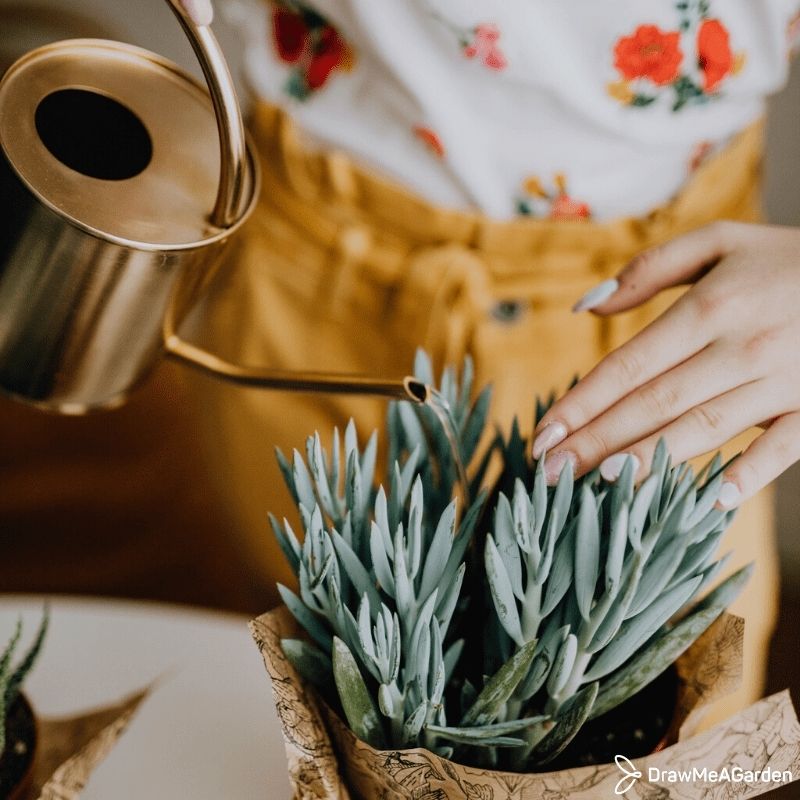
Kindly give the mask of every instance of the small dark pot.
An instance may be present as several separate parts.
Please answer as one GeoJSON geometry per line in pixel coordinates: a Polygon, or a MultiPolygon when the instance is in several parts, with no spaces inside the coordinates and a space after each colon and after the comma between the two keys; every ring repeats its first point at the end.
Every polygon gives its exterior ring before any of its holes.
{"type": "Polygon", "coordinates": [[[9,710],[6,719],[6,749],[0,761],[0,795],[8,800],[23,800],[27,795],[32,783],[34,763],[38,740],[36,717],[30,704],[25,696],[20,694],[9,710]]]}

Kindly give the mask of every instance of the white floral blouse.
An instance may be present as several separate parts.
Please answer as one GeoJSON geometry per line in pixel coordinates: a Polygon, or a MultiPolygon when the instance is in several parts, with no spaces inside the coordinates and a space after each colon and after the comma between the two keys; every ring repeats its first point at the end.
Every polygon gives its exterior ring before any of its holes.
{"type": "Polygon", "coordinates": [[[568,0],[277,0],[224,0],[231,17],[242,23],[248,80],[256,94],[282,106],[321,144],[340,148],[434,201],[450,207],[478,208],[497,219],[523,215],[561,219],[609,218],[643,214],[672,197],[702,160],[763,113],[765,98],[785,83],[790,53],[800,38],[800,0],[568,0]]]}

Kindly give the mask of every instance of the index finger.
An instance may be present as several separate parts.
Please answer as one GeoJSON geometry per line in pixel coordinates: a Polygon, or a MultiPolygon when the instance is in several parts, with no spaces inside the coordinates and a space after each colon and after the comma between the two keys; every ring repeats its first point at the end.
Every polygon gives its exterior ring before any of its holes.
{"type": "Polygon", "coordinates": [[[631,392],[699,352],[710,342],[710,336],[700,322],[700,316],[693,298],[688,294],[678,299],[671,307],[633,338],[599,362],[594,368],[548,410],[537,425],[532,450],[533,458],[539,458],[544,451],[553,448],[567,437],[587,424],[631,392]]]}

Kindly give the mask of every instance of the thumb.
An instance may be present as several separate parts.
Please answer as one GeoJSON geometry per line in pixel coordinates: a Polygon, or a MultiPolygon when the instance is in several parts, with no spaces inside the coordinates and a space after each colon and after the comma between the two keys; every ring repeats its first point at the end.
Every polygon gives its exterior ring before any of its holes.
{"type": "Polygon", "coordinates": [[[180,4],[194,23],[199,26],[208,26],[212,23],[214,14],[211,0],[179,0],[180,4]]]}
{"type": "Polygon", "coordinates": [[[739,226],[735,223],[719,222],[701,228],[640,253],[614,278],[604,282],[587,292],[573,307],[573,312],[592,311],[600,315],[608,315],[627,310],[640,305],[664,289],[698,280],[715,263],[734,249],[739,226]]]}

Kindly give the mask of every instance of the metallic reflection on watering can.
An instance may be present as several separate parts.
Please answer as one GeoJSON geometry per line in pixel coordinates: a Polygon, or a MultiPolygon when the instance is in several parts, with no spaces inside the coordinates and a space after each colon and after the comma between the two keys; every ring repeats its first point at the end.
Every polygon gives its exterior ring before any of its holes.
{"type": "Polygon", "coordinates": [[[164,355],[231,382],[257,387],[373,394],[425,401],[427,389],[409,378],[397,381],[358,376],[245,368],[225,361],[180,339],[176,331],[201,287],[219,262],[221,253],[251,213],[259,192],[258,164],[246,137],[232,79],[212,30],[194,25],[176,0],[168,0],[199,58],[210,93],[175,65],[147,51],[120,42],[86,39],[61,42],[32,51],[11,66],[0,84],[0,392],[47,410],[77,414],[121,404],[164,355]]]}

